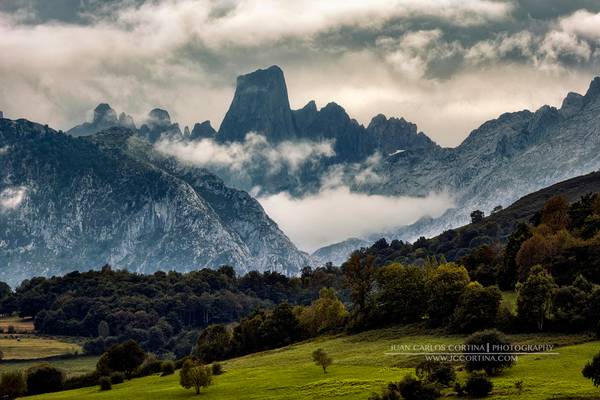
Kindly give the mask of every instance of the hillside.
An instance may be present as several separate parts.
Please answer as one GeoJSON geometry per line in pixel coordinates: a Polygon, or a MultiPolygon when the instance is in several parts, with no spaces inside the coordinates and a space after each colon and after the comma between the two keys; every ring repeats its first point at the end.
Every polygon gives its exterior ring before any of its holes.
{"type": "Polygon", "coordinates": [[[2,175],[0,213],[0,279],[14,284],[36,275],[48,276],[84,269],[97,268],[107,263],[134,271],[148,273],[158,270],[172,270],[187,271],[204,267],[233,266],[240,272],[252,270],[273,270],[293,274],[308,263],[308,257],[299,251],[263,210],[259,203],[243,191],[228,188],[218,177],[205,170],[191,167],[179,167],[176,162],[153,152],[151,146],[143,137],[125,128],[113,128],[107,132],[77,139],[29,121],[0,119],[0,168],[2,175]]]}
{"type": "Polygon", "coordinates": [[[576,202],[586,195],[600,192],[600,172],[594,172],[566,180],[524,196],[506,208],[502,209],[487,216],[480,221],[470,223],[454,229],[449,229],[438,235],[428,239],[421,238],[412,244],[405,242],[394,240],[389,243],[381,240],[372,245],[368,251],[377,255],[378,263],[382,265],[392,261],[412,262],[422,263],[427,256],[443,256],[450,261],[458,260],[482,245],[490,245],[496,243],[503,245],[519,224],[531,221],[549,199],[556,196],[562,196],[571,203],[576,202]]]}
{"type": "MultiPolygon", "coordinates": [[[[223,363],[225,374],[215,377],[212,385],[202,390],[199,399],[228,399],[241,398],[251,400],[318,399],[340,399],[367,400],[371,393],[380,391],[387,383],[400,380],[408,373],[413,373],[418,359],[413,356],[385,356],[391,346],[403,343],[416,343],[424,345],[458,344],[463,342],[464,337],[430,333],[424,336],[418,329],[408,327],[377,330],[350,336],[324,337],[279,349],[233,359],[223,363]],[[325,376],[321,369],[312,363],[310,355],[315,348],[323,348],[333,357],[334,362],[325,376]]],[[[566,345],[557,349],[561,356],[521,356],[517,365],[493,380],[495,389],[490,399],[512,399],[517,395],[513,384],[518,380],[524,380],[524,390],[517,398],[525,400],[545,400],[552,396],[557,398],[577,396],[581,399],[597,399],[598,391],[590,382],[581,376],[580,369],[600,345],[598,341],[579,344],[586,337],[516,335],[511,337],[517,343],[553,343],[566,345]]],[[[167,400],[197,398],[193,391],[180,387],[177,374],[164,377],[157,375],[138,379],[115,385],[110,392],[100,392],[94,387],[27,398],[38,400],[146,399],[156,397],[167,400]]]]}

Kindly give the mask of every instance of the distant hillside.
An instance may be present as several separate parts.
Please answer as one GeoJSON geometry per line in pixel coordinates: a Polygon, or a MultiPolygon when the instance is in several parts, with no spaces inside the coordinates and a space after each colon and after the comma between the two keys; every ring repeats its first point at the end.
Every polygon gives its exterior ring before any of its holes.
{"type": "Polygon", "coordinates": [[[549,199],[555,196],[564,196],[571,204],[587,194],[600,192],[600,172],[594,172],[589,174],[573,178],[553,185],[525,196],[506,208],[485,217],[480,221],[471,223],[455,229],[450,229],[437,236],[429,239],[421,238],[412,244],[396,240],[389,243],[382,239],[371,246],[367,252],[376,255],[378,264],[382,265],[392,261],[413,262],[422,262],[429,256],[443,256],[449,261],[457,260],[467,255],[473,250],[485,244],[504,243],[515,230],[520,223],[532,221],[535,216],[549,199]]]}

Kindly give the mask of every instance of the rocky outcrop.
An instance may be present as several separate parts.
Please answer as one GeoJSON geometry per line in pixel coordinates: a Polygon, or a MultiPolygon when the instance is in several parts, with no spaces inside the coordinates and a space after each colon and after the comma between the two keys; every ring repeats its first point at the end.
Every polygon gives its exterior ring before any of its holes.
{"type": "Polygon", "coordinates": [[[189,136],[189,140],[213,139],[214,139],[217,133],[211,125],[210,121],[207,120],[201,123],[196,123],[193,128],[189,136]]]}
{"type": "Polygon", "coordinates": [[[371,120],[366,130],[374,137],[378,151],[383,155],[389,155],[408,150],[431,150],[439,147],[431,139],[421,132],[417,132],[417,126],[407,121],[403,118],[386,118],[384,114],[379,114],[371,120]]]}
{"type": "Polygon", "coordinates": [[[271,141],[276,142],[293,139],[296,135],[296,129],[289,103],[287,89],[282,70],[275,65],[263,70],[258,70],[249,74],[238,77],[234,97],[221,125],[217,137],[220,142],[228,142],[243,141],[248,132],[256,132],[264,135],[271,141]]]}
{"type": "Polygon", "coordinates": [[[78,137],[79,136],[88,136],[100,131],[114,127],[122,127],[130,129],[135,129],[135,124],[132,117],[122,112],[117,118],[117,113],[106,103],[100,103],[93,111],[93,117],[91,122],[86,122],[80,125],[74,127],[67,131],[66,133],[72,136],[78,137]]]}
{"type": "Polygon", "coordinates": [[[139,133],[151,143],[155,143],[162,138],[178,139],[182,139],[183,135],[177,123],[172,123],[170,117],[169,113],[165,110],[159,108],[155,108],[149,112],[146,122],[139,128],[139,133]]]}

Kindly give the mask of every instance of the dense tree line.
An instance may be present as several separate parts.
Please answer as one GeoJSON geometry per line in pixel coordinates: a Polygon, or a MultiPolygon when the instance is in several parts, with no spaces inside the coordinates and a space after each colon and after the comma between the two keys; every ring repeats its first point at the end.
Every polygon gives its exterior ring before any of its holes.
{"type": "Polygon", "coordinates": [[[157,272],[152,275],[141,275],[105,266],[99,271],[73,272],[61,277],[44,278],[38,277],[23,281],[13,294],[8,290],[0,300],[1,313],[7,314],[16,311],[22,316],[33,316],[37,332],[50,334],[95,337],[86,347],[87,352],[100,354],[115,344],[133,338],[147,350],[160,354],[169,352],[178,357],[188,354],[196,340],[199,329],[214,324],[225,324],[237,321],[259,309],[267,309],[284,302],[291,304],[307,304],[318,297],[319,289],[324,285],[340,287],[342,278],[339,269],[331,267],[312,269],[306,267],[300,277],[288,277],[275,272],[258,273],[254,271],[238,278],[232,267],[222,267],[218,270],[204,269],[187,273],[169,272],[157,272]]]}
{"type": "Polygon", "coordinates": [[[426,321],[433,326],[446,326],[455,331],[470,332],[495,326],[507,330],[552,330],[568,332],[590,330],[600,333],[600,201],[600,194],[582,196],[580,201],[570,204],[562,197],[550,198],[528,223],[518,224],[504,244],[500,241],[479,246],[455,262],[447,262],[443,251],[445,238],[455,238],[450,232],[431,240],[422,239],[412,244],[395,241],[388,244],[383,238],[369,248],[359,250],[342,266],[353,302],[351,323],[359,327],[379,326],[383,324],[426,321]],[[501,304],[502,297],[500,289],[517,291],[518,296],[516,313],[501,304]],[[420,266],[410,266],[406,260],[412,258],[413,263],[420,266]]]}

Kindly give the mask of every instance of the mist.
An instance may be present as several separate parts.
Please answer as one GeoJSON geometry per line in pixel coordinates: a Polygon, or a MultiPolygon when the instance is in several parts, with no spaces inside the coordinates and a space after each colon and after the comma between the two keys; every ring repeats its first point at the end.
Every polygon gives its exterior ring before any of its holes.
{"type": "Polygon", "coordinates": [[[341,241],[351,237],[363,237],[392,228],[412,223],[425,216],[437,217],[453,205],[452,196],[446,193],[432,193],[425,197],[393,197],[352,192],[347,186],[323,188],[319,193],[301,198],[295,198],[284,192],[274,195],[257,198],[267,213],[301,250],[311,252],[323,246],[341,241]]]}

